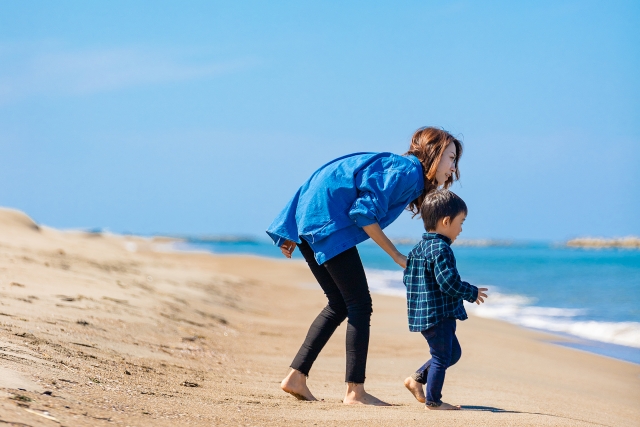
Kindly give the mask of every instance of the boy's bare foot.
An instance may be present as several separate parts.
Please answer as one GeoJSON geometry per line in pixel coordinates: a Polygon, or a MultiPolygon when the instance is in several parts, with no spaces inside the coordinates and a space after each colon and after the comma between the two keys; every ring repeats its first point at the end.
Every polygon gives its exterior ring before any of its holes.
{"type": "Polygon", "coordinates": [[[282,390],[290,394],[300,400],[311,401],[315,401],[317,400],[313,395],[308,388],[306,384],[306,376],[299,371],[292,369],[289,373],[286,378],[282,380],[281,385],[282,390]]]}
{"type": "Polygon", "coordinates": [[[444,402],[439,406],[437,407],[424,406],[426,410],[460,410],[461,408],[460,406],[456,405],[455,406],[444,402]]]}
{"type": "Polygon", "coordinates": [[[393,406],[371,395],[364,390],[364,384],[347,383],[347,389],[343,403],[347,405],[354,405],[361,404],[365,405],[382,406],[393,406]]]}
{"type": "Polygon", "coordinates": [[[407,377],[404,382],[405,387],[410,391],[419,402],[424,403],[426,399],[424,394],[423,385],[415,380],[411,377],[407,377]]]}

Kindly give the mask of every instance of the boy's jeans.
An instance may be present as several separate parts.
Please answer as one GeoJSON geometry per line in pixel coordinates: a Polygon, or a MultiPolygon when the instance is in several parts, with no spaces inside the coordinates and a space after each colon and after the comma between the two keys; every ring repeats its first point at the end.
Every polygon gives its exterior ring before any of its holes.
{"type": "Polygon", "coordinates": [[[456,328],[456,318],[446,318],[430,328],[421,332],[428,342],[432,358],[413,374],[412,378],[418,382],[426,385],[426,406],[441,406],[442,389],[445,377],[445,373],[447,368],[455,364],[461,358],[461,348],[455,334],[456,328]]]}

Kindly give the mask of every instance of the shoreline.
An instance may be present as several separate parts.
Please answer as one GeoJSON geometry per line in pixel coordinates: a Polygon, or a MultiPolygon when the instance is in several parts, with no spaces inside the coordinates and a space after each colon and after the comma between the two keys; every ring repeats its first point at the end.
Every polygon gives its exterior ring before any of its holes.
{"type": "MultiPolygon", "coordinates": [[[[473,312],[475,305],[471,305],[471,310],[467,310],[469,316],[484,318],[488,318],[520,327],[529,330],[548,334],[557,338],[549,341],[551,343],[605,357],[626,362],[640,365],[640,348],[603,341],[591,339],[568,333],[533,327],[523,325],[503,319],[485,316],[481,316],[473,312]]],[[[243,253],[238,252],[218,253],[200,249],[190,249],[186,248],[190,244],[187,242],[175,242],[173,248],[177,252],[209,253],[215,256],[227,257],[244,256],[251,256],[268,260],[283,260],[285,259],[277,256],[270,256],[261,254],[243,253]],[[177,247],[182,245],[183,248],[177,247]]],[[[405,295],[399,293],[400,289],[392,288],[378,289],[370,288],[371,292],[376,294],[399,298],[405,301],[406,299],[405,295]]],[[[315,282],[303,285],[305,289],[314,288],[315,282]]],[[[368,276],[370,270],[387,272],[388,270],[371,269],[365,268],[368,276]]],[[[303,260],[292,260],[301,262],[306,267],[303,260]]],[[[466,303],[466,308],[469,308],[466,303]]]]}
{"type": "Polygon", "coordinates": [[[477,317],[458,323],[458,334],[463,350],[462,360],[447,372],[444,401],[463,405],[463,412],[428,412],[404,389],[403,380],[428,359],[428,347],[421,336],[407,331],[405,302],[399,298],[373,294],[373,312],[366,385],[369,392],[395,405],[387,408],[343,406],[345,324],[341,325],[318,358],[309,376],[309,386],[321,402],[301,402],[280,390],[279,383],[314,317],[326,303],[321,291],[303,286],[314,280],[303,261],[197,253],[158,252],[150,240],[131,236],[94,236],[35,226],[26,215],[0,208],[0,420],[15,424],[94,426],[256,425],[265,426],[303,425],[338,426],[358,422],[388,427],[419,422],[457,426],[593,426],[636,426],[640,421],[640,366],[549,343],[550,334],[528,330],[503,322],[477,317]]]}
{"type": "MultiPolygon", "coordinates": [[[[614,360],[629,363],[636,365],[640,365],[640,351],[633,347],[624,346],[608,343],[578,338],[574,336],[566,334],[553,333],[548,331],[538,330],[566,340],[558,341],[549,341],[550,343],[572,349],[578,351],[582,351],[587,353],[614,360]]],[[[524,328],[526,329],[537,330],[533,328],[524,328]]]]}

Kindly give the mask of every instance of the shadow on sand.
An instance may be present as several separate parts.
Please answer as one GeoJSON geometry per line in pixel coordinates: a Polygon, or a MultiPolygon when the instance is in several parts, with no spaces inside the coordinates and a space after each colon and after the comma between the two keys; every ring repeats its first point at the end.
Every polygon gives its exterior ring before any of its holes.
{"type": "Polygon", "coordinates": [[[488,406],[461,405],[461,410],[474,411],[480,411],[496,413],[505,413],[522,414],[537,415],[578,421],[589,424],[601,426],[610,427],[610,426],[586,420],[572,418],[559,415],[550,414],[534,412],[507,410],[499,408],[488,406]]]}

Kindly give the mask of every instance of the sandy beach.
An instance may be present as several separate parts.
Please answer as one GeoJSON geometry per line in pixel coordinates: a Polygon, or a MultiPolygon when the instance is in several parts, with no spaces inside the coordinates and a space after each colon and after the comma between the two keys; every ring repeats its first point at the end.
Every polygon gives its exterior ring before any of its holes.
{"type": "Polygon", "coordinates": [[[640,426],[640,366],[551,344],[557,337],[478,317],[457,324],[463,352],[462,361],[448,371],[443,400],[463,406],[463,411],[429,412],[404,389],[403,380],[428,359],[428,348],[421,335],[408,332],[403,298],[375,295],[366,387],[369,392],[395,405],[391,407],[348,407],[340,404],[344,393],[344,324],[328,344],[311,372],[308,385],[321,402],[300,402],[280,390],[279,385],[313,318],[325,304],[323,295],[305,265],[299,261],[167,251],[168,240],[78,232],[66,232],[39,226],[21,212],[0,208],[0,425],[21,426],[131,426],[226,425],[260,426],[293,425],[347,425],[357,420],[361,425],[534,426],[640,426]]]}

